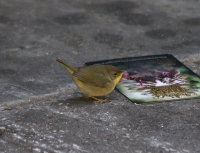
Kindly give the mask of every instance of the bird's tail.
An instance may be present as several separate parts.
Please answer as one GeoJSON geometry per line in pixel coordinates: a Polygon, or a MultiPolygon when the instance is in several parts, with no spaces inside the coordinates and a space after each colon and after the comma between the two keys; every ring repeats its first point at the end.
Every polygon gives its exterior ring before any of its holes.
{"type": "Polygon", "coordinates": [[[67,64],[59,59],[56,59],[56,61],[65,66],[70,73],[71,74],[72,74],[78,70],[78,69],[71,66],[67,64]]]}

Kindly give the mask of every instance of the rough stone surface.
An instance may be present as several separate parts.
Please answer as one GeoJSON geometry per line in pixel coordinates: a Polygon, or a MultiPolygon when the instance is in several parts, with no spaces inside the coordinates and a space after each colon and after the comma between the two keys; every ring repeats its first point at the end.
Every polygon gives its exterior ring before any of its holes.
{"type": "Polygon", "coordinates": [[[200,105],[199,100],[187,100],[139,105],[132,103],[115,91],[108,96],[109,102],[96,105],[89,100],[83,99],[81,94],[75,86],[66,70],[54,60],[59,58],[75,66],[82,66],[85,62],[108,59],[157,54],[171,53],[196,73],[200,75],[200,1],[196,0],[185,1],[161,0],[139,0],[120,1],[112,0],[64,0],[45,0],[41,1],[15,0],[11,1],[0,0],[0,121],[0,152],[20,153],[39,152],[67,152],[71,153],[88,152],[122,152],[149,153],[162,152],[187,153],[200,152],[200,105]]]}

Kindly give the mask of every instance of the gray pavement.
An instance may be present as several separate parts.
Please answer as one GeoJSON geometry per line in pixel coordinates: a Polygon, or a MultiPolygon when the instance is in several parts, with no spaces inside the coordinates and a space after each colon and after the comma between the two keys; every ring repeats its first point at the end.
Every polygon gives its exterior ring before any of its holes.
{"type": "Polygon", "coordinates": [[[110,0],[65,0],[46,0],[40,1],[16,0],[10,1],[0,0],[0,117],[0,152],[9,153],[20,153],[39,152],[43,153],[52,152],[58,153],[67,152],[71,153],[98,152],[120,153],[124,152],[143,153],[195,153],[200,152],[200,100],[187,100],[139,105],[134,104],[115,91],[108,95],[109,102],[99,104],[95,104],[90,100],[83,99],[81,94],[74,84],[66,70],[54,60],[59,58],[75,66],[82,66],[85,62],[117,58],[147,55],[171,53],[194,71],[200,75],[200,1],[196,0],[185,1],[163,0],[118,1],[110,0]]]}

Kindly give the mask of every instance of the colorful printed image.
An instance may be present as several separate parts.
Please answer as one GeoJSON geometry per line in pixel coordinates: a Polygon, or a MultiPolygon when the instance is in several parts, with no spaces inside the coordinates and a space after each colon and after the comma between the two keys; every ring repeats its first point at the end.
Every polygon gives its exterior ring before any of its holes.
{"type": "Polygon", "coordinates": [[[163,55],[149,56],[133,58],[122,59],[107,61],[97,62],[104,64],[111,64],[118,67],[123,70],[123,74],[122,78],[116,87],[116,89],[124,95],[133,102],[138,103],[166,101],[169,100],[192,98],[196,98],[200,97],[200,78],[194,73],[175,58],[171,55],[163,55]]]}

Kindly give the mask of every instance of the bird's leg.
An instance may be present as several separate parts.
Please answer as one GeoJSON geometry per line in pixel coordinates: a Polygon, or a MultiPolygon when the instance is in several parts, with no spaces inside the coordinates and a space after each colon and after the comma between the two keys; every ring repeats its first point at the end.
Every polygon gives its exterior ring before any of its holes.
{"type": "Polygon", "coordinates": [[[99,99],[95,97],[89,97],[95,100],[94,103],[102,103],[107,101],[107,99],[102,100],[104,99],[99,99]]]}

